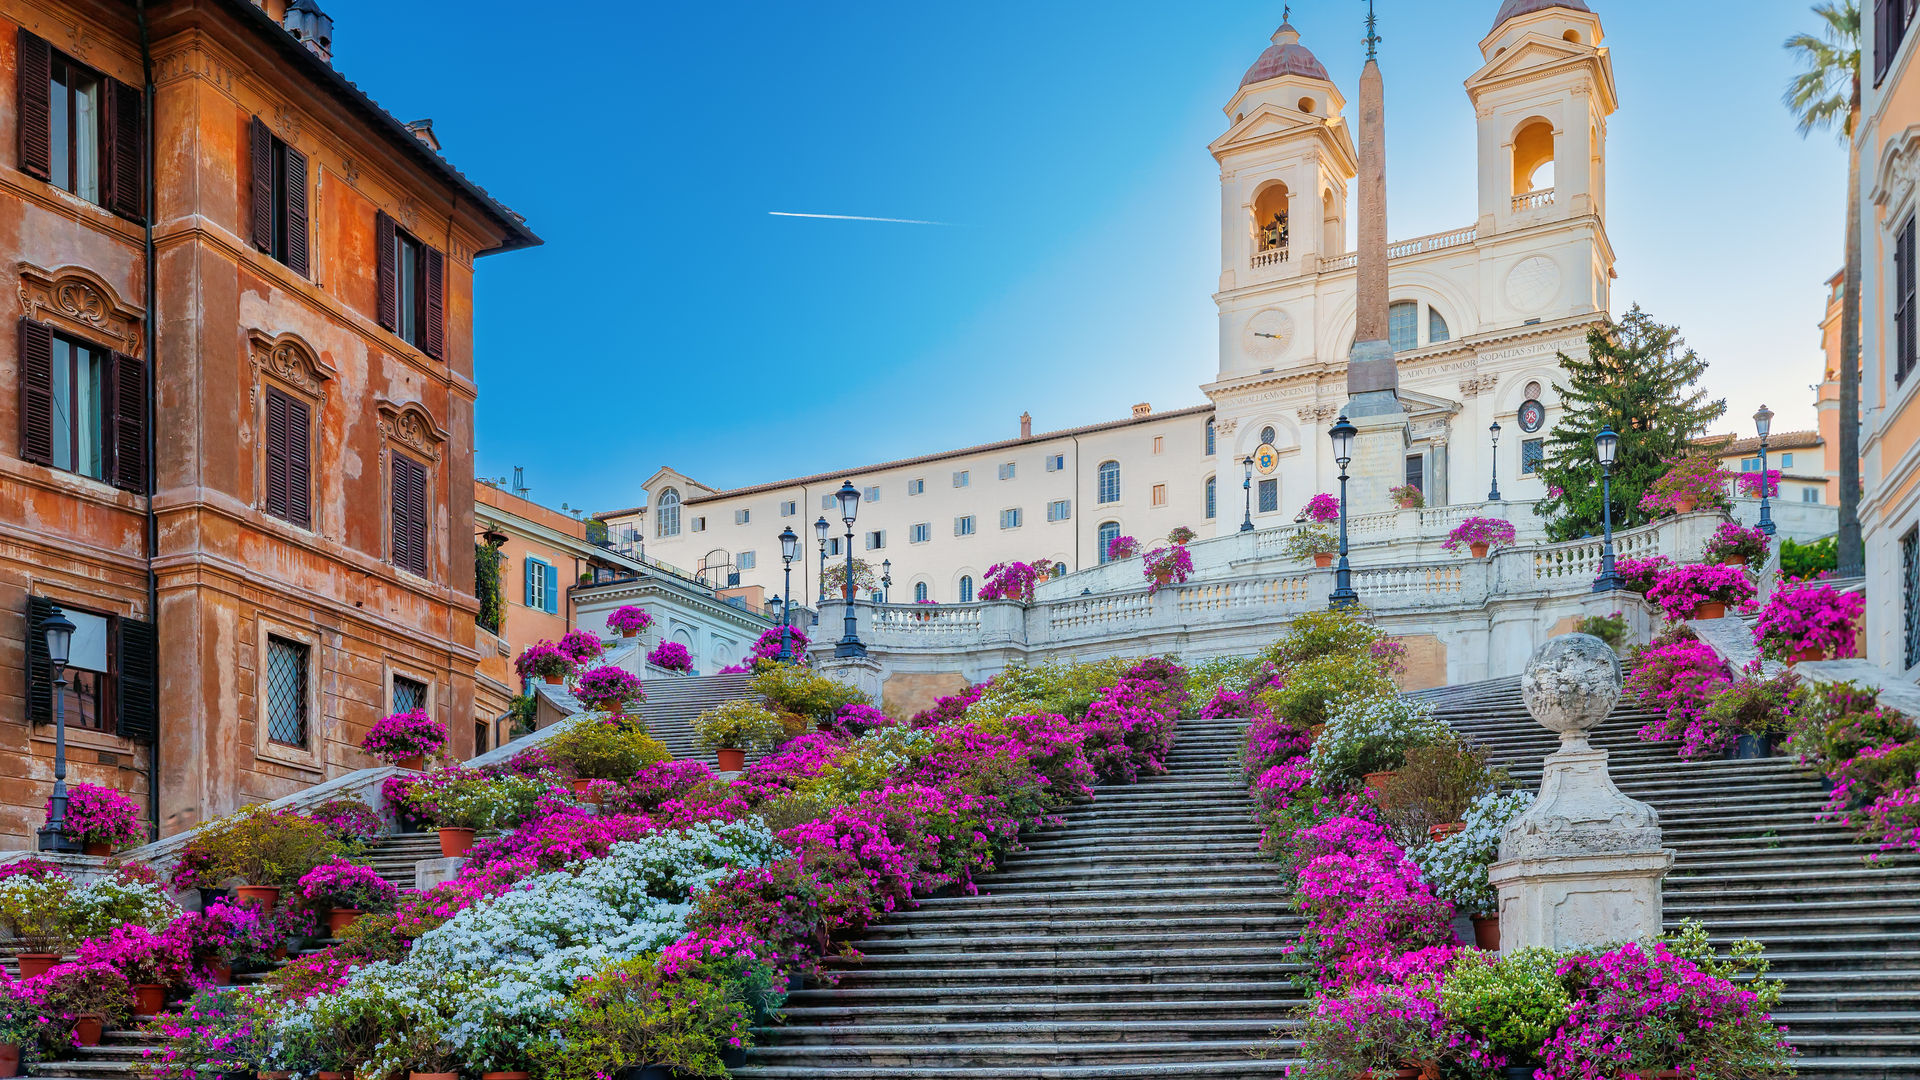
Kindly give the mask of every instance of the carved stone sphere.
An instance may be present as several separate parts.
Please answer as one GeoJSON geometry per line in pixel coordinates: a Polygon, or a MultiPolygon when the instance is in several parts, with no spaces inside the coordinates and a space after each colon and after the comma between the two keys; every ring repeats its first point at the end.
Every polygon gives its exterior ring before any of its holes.
{"type": "Polygon", "coordinates": [[[1620,663],[1612,648],[1594,636],[1575,633],[1554,638],[1541,645],[1531,657],[1521,677],[1522,696],[1532,716],[1545,727],[1560,734],[1564,740],[1583,740],[1584,733],[1599,724],[1611,713],[1622,693],[1623,680],[1620,663]]]}

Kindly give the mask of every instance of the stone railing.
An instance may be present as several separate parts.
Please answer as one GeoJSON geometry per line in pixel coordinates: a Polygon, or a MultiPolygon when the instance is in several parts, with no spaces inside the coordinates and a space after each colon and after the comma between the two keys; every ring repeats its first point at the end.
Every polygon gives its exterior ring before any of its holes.
{"type": "Polygon", "coordinates": [[[1278,247],[1260,251],[1253,254],[1250,261],[1251,269],[1262,269],[1274,267],[1286,263],[1289,259],[1289,246],[1283,245],[1278,247]]]}
{"type": "MultiPolygon", "coordinates": [[[[1388,250],[1388,259],[1399,259],[1451,248],[1471,245],[1477,241],[1477,226],[1470,226],[1390,244],[1388,250]]],[[[1328,273],[1357,267],[1358,256],[1356,252],[1320,258],[1318,265],[1319,273],[1328,273]]]]}
{"type": "Polygon", "coordinates": [[[1512,210],[1517,213],[1527,210],[1544,208],[1553,205],[1555,201],[1555,189],[1547,188],[1517,195],[1512,197],[1512,210]]]}

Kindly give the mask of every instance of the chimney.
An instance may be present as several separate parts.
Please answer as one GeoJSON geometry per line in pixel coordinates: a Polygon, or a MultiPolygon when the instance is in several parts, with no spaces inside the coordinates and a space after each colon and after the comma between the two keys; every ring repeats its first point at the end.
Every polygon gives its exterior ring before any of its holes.
{"type": "Polygon", "coordinates": [[[1152,411],[1150,403],[1140,403],[1132,406],[1132,417],[1136,419],[1144,418],[1150,415],[1152,411]]]}
{"type": "Polygon", "coordinates": [[[332,19],[322,11],[315,0],[289,0],[282,23],[284,29],[323,61],[331,64],[332,19]]]}
{"type": "Polygon", "coordinates": [[[1023,439],[1031,438],[1032,434],[1032,418],[1030,412],[1023,412],[1020,418],[1020,437],[1023,439]]]}
{"type": "Polygon", "coordinates": [[[441,144],[434,131],[432,119],[428,118],[408,122],[404,124],[411,133],[428,147],[436,152],[441,151],[441,144]]]}

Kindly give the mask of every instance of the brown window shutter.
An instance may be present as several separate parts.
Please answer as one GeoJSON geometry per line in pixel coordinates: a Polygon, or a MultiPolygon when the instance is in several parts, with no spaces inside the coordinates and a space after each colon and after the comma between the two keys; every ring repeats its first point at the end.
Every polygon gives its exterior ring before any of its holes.
{"type": "Polygon", "coordinates": [[[264,508],[268,514],[284,519],[290,519],[288,432],[289,407],[291,400],[288,395],[276,389],[268,388],[265,404],[266,418],[264,445],[264,508]]]}
{"type": "Polygon", "coordinates": [[[272,252],[272,221],[273,217],[272,136],[266,124],[259,117],[253,117],[249,126],[251,186],[251,207],[250,240],[258,250],[272,252]]]}
{"type": "Polygon", "coordinates": [[[285,170],[282,179],[282,190],[286,205],[286,265],[302,277],[309,276],[309,251],[307,187],[307,157],[289,145],[285,150],[285,170]]]}
{"type": "Polygon", "coordinates": [[[106,205],[109,210],[131,220],[144,221],[144,132],[142,92],[140,88],[107,78],[105,85],[107,131],[105,173],[108,184],[106,205]]]}
{"type": "Polygon", "coordinates": [[[413,560],[409,551],[412,533],[409,517],[410,501],[408,497],[410,460],[397,451],[390,451],[391,496],[392,559],[395,566],[401,568],[411,568],[413,560]]]}
{"type": "Polygon", "coordinates": [[[285,452],[286,458],[287,520],[304,529],[312,528],[311,501],[311,475],[310,458],[312,439],[310,408],[305,402],[288,397],[285,428],[286,432],[285,452]]]}
{"type": "Polygon", "coordinates": [[[52,664],[42,628],[57,605],[44,597],[29,596],[27,602],[25,653],[25,683],[27,720],[31,724],[51,724],[55,722],[52,664]]]}
{"type": "Polygon", "coordinates": [[[118,642],[115,696],[118,706],[117,729],[120,736],[144,743],[152,743],[157,732],[157,694],[158,670],[157,637],[154,625],[150,622],[122,618],[117,620],[116,635],[118,642]]]}
{"type": "Polygon", "coordinates": [[[413,572],[422,577],[429,576],[429,560],[427,540],[428,527],[426,491],[426,474],[424,466],[410,462],[411,470],[408,495],[410,524],[413,531],[410,538],[409,549],[414,561],[413,572]]]}
{"type": "Polygon", "coordinates": [[[111,478],[114,485],[124,490],[140,493],[147,492],[146,461],[147,416],[146,367],[143,361],[125,354],[114,353],[112,359],[112,424],[109,433],[112,440],[113,470],[111,478]]]}
{"type": "Polygon", "coordinates": [[[46,466],[53,465],[52,331],[48,326],[23,317],[19,331],[19,374],[21,429],[21,459],[46,466]]]}
{"type": "Polygon", "coordinates": [[[424,293],[423,352],[436,359],[443,359],[444,337],[444,254],[434,248],[424,248],[422,287],[424,293]]]}
{"type": "Polygon", "coordinates": [[[43,180],[51,180],[52,147],[51,120],[51,69],[52,51],[48,42],[22,29],[19,33],[16,66],[18,80],[17,117],[19,132],[20,167],[24,172],[43,180]]]}
{"type": "Polygon", "coordinates": [[[396,228],[392,218],[383,211],[376,211],[376,249],[377,319],[382,328],[397,332],[398,326],[397,295],[397,268],[395,264],[396,228]]]}

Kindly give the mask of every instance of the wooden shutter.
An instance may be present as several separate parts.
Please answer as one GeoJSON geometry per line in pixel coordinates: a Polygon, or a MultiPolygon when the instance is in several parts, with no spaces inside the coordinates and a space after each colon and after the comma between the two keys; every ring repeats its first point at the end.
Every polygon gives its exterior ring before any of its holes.
{"type": "Polygon", "coordinates": [[[152,742],[157,734],[157,637],[153,623],[121,618],[117,623],[118,646],[116,699],[118,704],[117,730],[121,736],[143,742],[152,742]]]}
{"type": "Polygon", "coordinates": [[[546,591],[544,609],[549,614],[557,613],[558,609],[559,581],[557,566],[547,565],[544,569],[546,580],[546,591]]]}
{"type": "Polygon", "coordinates": [[[307,156],[288,145],[284,152],[284,172],[281,178],[281,185],[286,211],[286,265],[300,276],[309,276],[309,259],[307,167],[307,156]]]}
{"type": "Polygon", "coordinates": [[[404,454],[394,451],[392,455],[392,508],[394,562],[396,566],[422,577],[428,576],[426,475],[424,467],[404,454]]]}
{"type": "Polygon", "coordinates": [[[1888,66],[1891,53],[1890,43],[1892,35],[1894,7],[1900,0],[1875,0],[1873,28],[1874,40],[1873,71],[1873,83],[1877,86],[1883,79],[1888,66]]]}
{"type": "Polygon", "coordinates": [[[304,529],[312,528],[311,498],[312,491],[311,461],[312,431],[310,407],[306,402],[286,396],[285,442],[287,509],[286,520],[304,529]]]}
{"type": "Polygon", "coordinates": [[[534,604],[534,579],[536,574],[540,573],[539,564],[530,558],[523,561],[523,606],[532,608],[534,604]]]}
{"type": "Polygon", "coordinates": [[[383,211],[376,211],[376,249],[377,320],[383,328],[398,332],[397,292],[397,268],[395,264],[396,230],[393,220],[383,211]]]}
{"type": "Polygon", "coordinates": [[[258,250],[270,253],[273,249],[273,205],[272,136],[268,127],[259,117],[253,117],[249,126],[251,189],[251,209],[250,240],[258,250]]]}
{"type": "Polygon", "coordinates": [[[426,354],[436,359],[443,359],[444,337],[444,254],[430,247],[422,247],[421,287],[424,293],[422,348],[426,354]]]}
{"type": "Polygon", "coordinates": [[[114,353],[110,373],[113,388],[111,422],[108,433],[111,440],[112,469],[111,482],[121,489],[138,493],[147,492],[146,464],[147,417],[146,366],[143,361],[125,354],[114,353]]]}
{"type": "Polygon", "coordinates": [[[53,465],[52,331],[47,325],[24,318],[20,321],[18,350],[21,426],[21,456],[24,460],[47,466],[53,465]]]}
{"type": "Polygon", "coordinates": [[[43,597],[29,596],[26,623],[26,711],[29,722],[35,724],[52,723],[54,718],[52,666],[41,627],[57,605],[43,597]]]}
{"type": "Polygon", "coordinates": [[[397,568],[408,568],[413,564],[409,552],[411,529],[408,520],[408,500],[406,494],[408,489],[407,468],[410,463],[404,456],[396,451],[390,451],[391,496],[390,507],[392,561],[397,568]]]}
{"type": "Polygon", "coordinates": [[[24,172],[43,180],[51,180],[52,148],[51,115],[51,72],[52,50],[48,42],[22,29],[18,36],[16,67],[18,80],[16,113],[19,132],[20,167],[24,172]]]}
{"type": "Polygon", "coordinates": [[[414,572],[423,578],[429,576],[428,522],[426,472],[422,465],[410,461],[410,476],[408,497],[410,525],[413,531],[410,540],[410,551],[414,559],[414,572]]]}
{"type": "Polygon", "coordinates": [[[269,387],[266,396],[266,416],[264,446],[264,507],[266,512],[283,520],[291,518],[289,489],[288,416],[291,400],[285,393],[269,387]]]}
{"type": "Polygon", "coordinates": [[[114,213],[134,221],[144,221],[144,153],[145,133],[142,92],[140,88],[109,78],[103,80],[103,94],[106,100],[106,125],[104,173],[107,182],[105,206],[114,213]]]}

